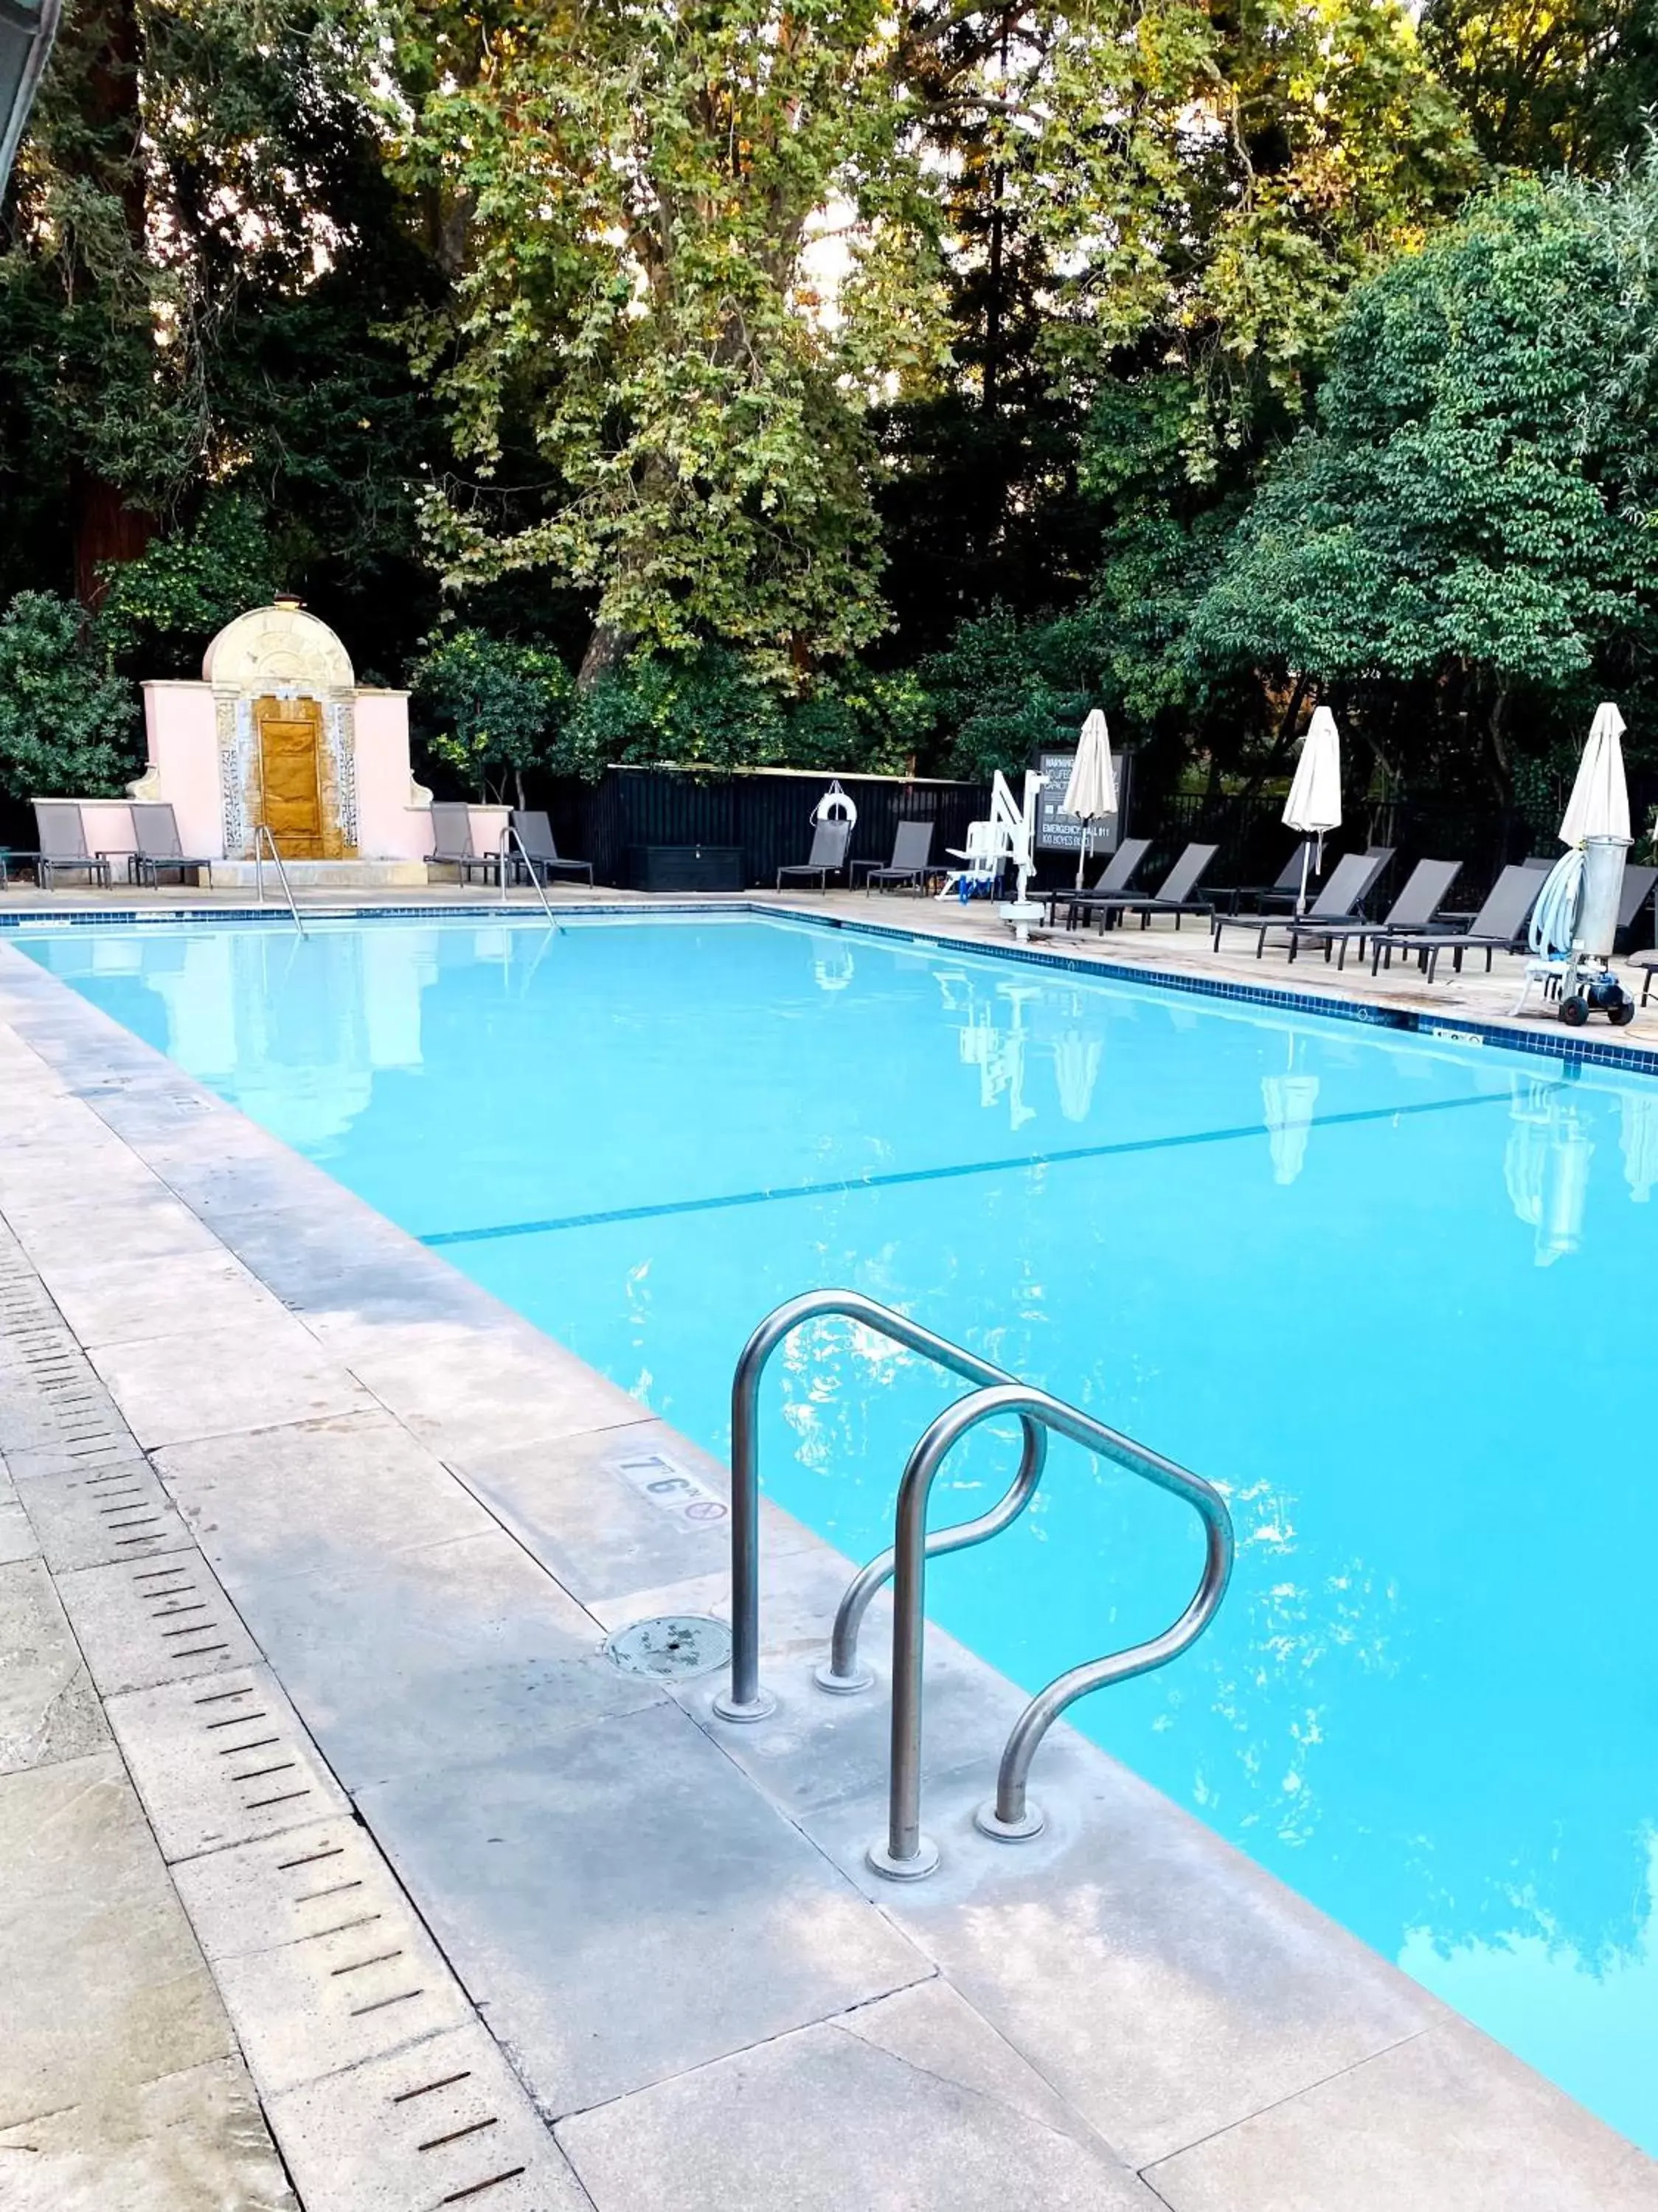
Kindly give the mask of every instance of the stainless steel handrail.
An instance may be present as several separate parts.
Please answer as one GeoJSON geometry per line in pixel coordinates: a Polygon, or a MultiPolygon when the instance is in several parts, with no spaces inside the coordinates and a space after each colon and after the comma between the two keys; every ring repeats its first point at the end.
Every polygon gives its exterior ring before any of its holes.
{"type": "MultiPolygon", "coordinates": [[[[760,1721],[776,1710],[776,1700],[759,1683],[758,1401],[760,1383],[769,1358],[787,1336],[808,1320],[830,1316],[851,1319],[980,1386],[1019,1388],[1011,1376],[861,1293],[838,1289],[804,1293],[776,1308],[753,1331],[736,1364],[732,1390],[732,1656],[729,1688],[713,1699],[714,1713],[729,1722],[760,1721]]],[[[982,1540],[1015,1516],[1037,1486],[1045,1456],[1045,1436],[1040,1422],[1021,1417],[1023,1433],[1021,1465],[1009,1492],[991,1513],[923,1540],[934,1555],[982,1540]]],[[[850,1651],[851,1673],[830,1681],[821,1669],[817,1679],[826,1686],[844,1690],[864,1686],[856,1670],[856,1629],[869,1600],[892,1571],[891,1553],[864,1568],[847,1592],[837,1619],[835,1654],[850,1651]],[[850,1642],[843,1636],[842,1619],[850,1610],[850,1642]]]]}
{"type": "Polygon", "coordinates": [[[503,828],[499,852],[500,903],[507,905],[509,843],[515,843],[530,879],[539,897],[549,921],[556,929],[558,926],[553,910],[520,834],[513,824],[509,823],[503,828]]]}
{"type": "Polygon", "coordinates": [[[978,1389],[938,1415],[912,1450],[899,1485],[896,1522],[888,1834],[867,1854],[872,1869],[893,1878],[912,1879],[932,1871],[939,1856],[920,1827],[924,1570],[930,1547],[924,1523],[930,1487],[947,1455],[960,1439],[981,1423],[1014,1414],[1077,1442],[1193,1505],[1205,1525],[1205,1563],[1198,1590],[1179,1619],[1160,1637],[1066,1672],[1031,1700],[1011,1731],[1000,1763],[996,1798],[976,1819],[980,1830],[1004,1840],[1021,1839],[1039,1832],[1042,1816],[1027,1799],[1027,1779],[1034,1753],[1051,1724],[1068,1706],[1092,1690],[1161,1668],[1186,1649],[1207,1627],[1224,1595],[1233,1564],[1233,1526],[1224,1499],[1210,1483],[1041,1390],[1010,1382],[978,1389]]]}
{"type": "Polygon", "coordinates": [[[264,905],[263,846],[267,842],[296,931],[302,937],[306,933],[273,833],[265,823],[256,824],[254,835],[257,903],[264,905]]]}

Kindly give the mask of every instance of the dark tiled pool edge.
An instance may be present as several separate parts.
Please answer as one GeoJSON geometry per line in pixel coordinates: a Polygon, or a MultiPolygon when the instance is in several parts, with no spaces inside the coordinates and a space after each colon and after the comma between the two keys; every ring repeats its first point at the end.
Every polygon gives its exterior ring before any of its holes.
{"type": "MultiPolygon", "coordinates": [[[[1153,966],[1077,956],[1058,949],[957,938],[920,927],[733,897],[728,900],[654,900],[648,905],[602,901],[554,909],[558,923],[600,919],[706,918],[716,915],[797,921],[817,927],[981,958],[1017,962],[1174,993],[1277,1008],[1306,1017],[1349,1022],[1455,1042],[1497,1047],[1576,1066],[1589,1065],[1658,1076],[1658,1048],[1611,1041],[1588,1034],[1547,1034],[1478,1018],[1440,1018],[1429,1011],[1209,978],[1153,966]]],[[[0,936],[32,928],[118,927],[257,923],[291,927],[286,911],[268,906],[241,908],[68,909],[58,915],[31,910],[0,912],[0,936]]],[[[401,920],[526,922],[537,919],[531,907],[456,903],[446,905],[388,903],[306,911],[308,921],[334,922],[401,920]]]]}

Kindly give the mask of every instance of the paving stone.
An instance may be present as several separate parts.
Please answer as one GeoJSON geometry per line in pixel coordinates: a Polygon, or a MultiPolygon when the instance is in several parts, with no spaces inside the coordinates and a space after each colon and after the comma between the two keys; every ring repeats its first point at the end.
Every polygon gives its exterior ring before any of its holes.
{"type": "Polygon", "coordinates": [[[485,1535],[384,1555],[370,1569],[346,1577],[234,1580],[234,1586],[265,1649],[334,1770],[354,1794],[370,1782],[520,1749],[602,1712],[628,1711],[661,1697],[655,1684],[623,1674],[600,1656],[598,1626],[504,1532],[493,1527],[485,1535]]]}
{"type": "Polygon", "coordinates": [[[54,1321],[10,1334],[0,1352],[0,1443],[13,1479],[107,1465],[138,1450],[107,1391],[67,1331],[54,1321]]]}
{"type": "Polygon", "coordinates": [[[0,1564],[25,1560],[35,1556],[40,1548],[35,1532],[25,1510],[7,1482],[3,1486],[7,1493],[0,1498],[0,1564]]]}
{"type": "Polygon", "coordinates": [[[234,1327],[204,1329],[100,1347],[93,1362],[134,1434],[146,1448],[296,1420],[372,1409],[369,1397],[299,1323],[286,1315],[277,1314],[234,1327]]]}
{"type": "Polygon", "coordinates": [[[1451,2020],[1155,2166],[1148,2177],[1173,2212],[1652,2212],[1658,2204],[1658,2165],[1466,2023],[1451,2020]]]}
{"type": "Polygon", "coordinates": [[[217,1853],[176,1869],[181,1893],[214,1963],[214,1973],[253,2076],[267,2096],[334,2074],[474,2019],[465,1994],[419,1920],[373,1851],[344,1847],[344,1821],[321,1836],[308,1829],[283,1838],[280,1852],[248,1849],[217,1853]],[[241,1950],[235,1923],[243,1914],[264,1933],[282,1922],[309,1930],[270,1948],[241,1950]]]}
{"type": "Polygon", "coordinates": [[[1041,1747],[1031,1789],[1049,1824],[1036,1840],[1010,1846],[978,1836],[972,1815],[989,1794],[993,1759],[954,1777],[929,1775],[923,1826],[942,1850],[941,1870],[918,1883],[886,1882],[867,1869],[865,1850],[886,1828],[885,1790],[804,1817],[805,1826],[995,2027],[1137,2169],[1369,2057],[1445,2016],[1436,2000],[1062,1723],[1041,1747]]]}
{"type": "Polygon", "coordinates": [[[9,2212],[300,2212],[241,2061],[230,2057],[0,2130],[0,2200],[9,2212]]]}
{"type": "Polygon", "coordinates": [[[465,1323],[485,1328],[500,1325],[506,1310],[456,1269],[338,1186],[328,1206],[305,1203],[215,1215],[215,1229],[222,1240],[285,1306],[300,1314],[326,1342],[386,1324],[398,1325],[411,1322],[465,1323]]]}
{"type": "Polygon", "coordinates": [[[475,2026],[435,2037],[412,2048],[272,2099],[270,2116],[308,2212],[410,2212],[410,2208],[475,2203],[491,2212],[591,2212],[590,2203],[489,2034],[475,2026]]]}
{"type": "Polygon", "coordinates": [[[287,1575],[345,1572],[372,1565],[391,1552],[495,1531],[491,1518],[449,1471],[390,1415],[376,1407],[373,1412],[264,1430],[169,1448],[156,1455],[159,1469],[204,1550],[233,1587],[287,1575]]]}
{"type": "Polygon", "coordinates": [[[344,1797],[267,1668],[243,1667],[112,1698],[107,1711],[165,1856],[172,1862],[287,1830],[344,1807],[344,1797]]]}
{"type": "Polygon", "coordinates": [[[88,1265],[84,1257],[42,1270],[57,1305],[83,1346],[97,1347],[281,1315],[280,1306],[230,1253],[217,1248],[180,1255],[162,1267],[148,1259],[88,1265]]]}
{"type": "Polygon", "coordinates": [[[413,1775],[363,1794],[363,1814],[543,2112],[555,2116],[597,2103],[922,1978],[929,1964],[756,1794],[682,1711],[661,1705],[565,1733],[535,1752],[434,1775],[413,1775]]]}
{"type": "Polygon", "coordinates": [[[213,1233],[156,1178],[144,1171],[114,1186],[101,1176],[95,1194],[84,1174],[76,1187],[46,1196],[38,1204],[13,1196],[5,1211],[35,1263],[43,1269],[97,1257],[110,1264],[148,1260],[161,1268],[178,1258],[218,1249],[213,1233]]]}
{"type": "Polygon", "coordinates": [[[923,2208],[933,2212],[1157,2212],[1157,2199],[1100,2144],[1031,2112],[1026,2069],[991,2031],[930,1984],[905,2020],[887,2022],[889,2041],[835,2024],[811,2027],[564,2122],[557,2133],[599,2212],[846,2212],[846,2207],[923,2208]]]}
{"type": "Polygon", "coordinates": [[[107,1698],[120,1692],[254,1664],[261,1656],[199,1552],[180,1550],[156,1560],[89,1568],[60,1576],[58,1588],[99,1690],[107,1698]]]}
{"type": "Polygon", "coordinates": [[[729,1553],[728,1474],[657,1420],[640,1421],[519,1445],[483,1455],[466,1454],[460,1462],[470,1486],[570,1593],[584,1602],[725,1571],[729,1553]]]}
{"type": "Polygon", "coordinates": [[[144,1563],[157,1556],[192,1547],[191,1535],[146,1460],[137,1457],[83,1471],[36,1477],[27,1480],[27,1506],[44,1556],[55,1573],[97,1565],[144,1563]]]}
{"type": "Polygon", "coordinates": [[[214,1961],[253,1954],[312,1939],[342,1924],[398,1924],[412,1915],[408,1899],[365,1827],[344,1810],[174,1865],[174,1876],[206,1957],[214,1961]]]}
{"type": "Polygon", "coordinates": [[[103,1747],[109,1740],[99,1702],[44,1564],[34,1559],[0,1566],[0,1772],[82,1756],[103,1747]]]}
{"type": "Polygon", "coordinates": [[[70,2106],[103,2101],[122,2090],[228,2056],[234,2051],[230,2028],[118,1753],[109,1751],[0,1778],[0,1957],[5,1960],[6,2033],[0,2036],[0,2128],[70,2106]]]}
{"type": "Polygon", "coordinates": [[[509,1446],[637,1421],[639,1404],[579,1360],[523,1324],[505,1321],[487,1331],[444,1322],[379,1324],[352,1335],[330,1334],[354,1373],[378,1399],[451,1464],[467,1469],[476,1458],[509,1446]]]}

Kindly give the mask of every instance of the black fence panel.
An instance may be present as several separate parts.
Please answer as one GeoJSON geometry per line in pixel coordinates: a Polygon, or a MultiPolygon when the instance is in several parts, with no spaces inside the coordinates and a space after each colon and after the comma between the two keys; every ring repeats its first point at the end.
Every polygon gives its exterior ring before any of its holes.
{"type": "MultiPolygon", "coordinates": [[[[560,849],[591,860],[597,882],[624,885],[631,880],[631,854],[637,848],[707,846],[741,848],[748,884],[773,884],[779,867],[805,861],[812,842],[811,813],[832,779],[827,775],[764,771],[709,777],[676,769],[612,768],[596,788],[564,782],[548,792],[549,809],[560,849]]],[[[965,847],[967,823],[989,814],[989,787],[967,783],[843,775],[838,781],[858,811],[849,857],[889,860],[899,822],[923,819],[934,823],[933,854],[942,865],[947,848],[965,847]]]]}

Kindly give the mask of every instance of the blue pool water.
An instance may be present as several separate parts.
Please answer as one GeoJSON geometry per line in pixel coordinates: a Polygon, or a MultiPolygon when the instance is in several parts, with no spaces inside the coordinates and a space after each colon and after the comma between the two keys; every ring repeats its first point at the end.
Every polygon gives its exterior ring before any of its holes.
{"type": "MultiPolygon", "coordinates": [[[[578,924],[385,923],[324,929],[75,929],[20,940],[40,961],[710,1448],[725,1449],[730,1365],[750,1326],[777,1300],[814,1284],[856,1286],[1088,1408],[1225,1486],[1241,1537],[1237,1578],[1215,1630],[1177,1667],[1076,1709],[1097,1739],[1647,2148],[1658,2151],[1658,1966],[1654,1916],[1658,1710],[1646,1494],[1654,1479],[1649,1301],[1658,1258],[1658,1083],[1520,1055],[777,921],[578,924]]],[[[1016,1532],[929,1577],[933,1615],[1026,1686],[1167,1624],[1192,1587],[1198,1547],[1183,1508],[1059,1446],[1035,1510],[1016,1532]]],[[[883,1546],[903,1453],[952,1389],[916,1362],[827,1322],[772,1372],[765,1449],[773,1493],[855,1557],[883,1546]]],[[[1012,1448],[991,1437],[972,1443],[935,1511],[960,1518],[1006,1478],[1012,1448]]]]}

